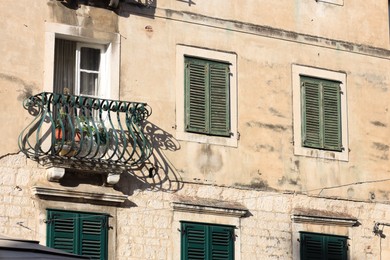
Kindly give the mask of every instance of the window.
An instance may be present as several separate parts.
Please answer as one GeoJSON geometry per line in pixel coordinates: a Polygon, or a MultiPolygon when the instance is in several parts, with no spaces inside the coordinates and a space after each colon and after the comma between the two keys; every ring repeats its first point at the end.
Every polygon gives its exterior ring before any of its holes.
{"type": "Polygon", "coordinates": [[[104,70],[105,53],[103,45],[89,44],[62,39],[55,39],[55,49],[54,82],[54,91],[60,93],[64,92],[66,90],[70,94],[92,96],[103,96],[101,89],[108,83],[104,82],[105,77],[101,74],[104,70]]]}
{"type": "Polygon", "coordinates": [[[234,241],[235,235],[233,226],[228,226],[204,224],[187,222],[181,222],[181,259],[184,260],[192,259],[217,260],[217,259],[230,260],[234,260],[234,241]]]}
{"type": "Polygon", "coordinates": [[[119,99],[119,82],[120,60],[120,35],[116,33],[99,31],[93,29],[54,23],[45,23],[45,46],[44,91],[63,93],[65,87],[70,94],[94,96],[115,100],[119,99]]]}
{"type": "Polygon", "coordinates": [[[340,102],[340,82],[331,81],[327,80],[301,76],[301,80],[302,114],[303,121],[302,130],[302,146],[335,151],[342,151],[341,136],[341,125],[340,102]]]}
{"type": "Polygon", "coordinates": [[[347,249],[348,251],[347,237],[343,236],[329,235],[325,235],[316,233],[300,232],[300,259],[303,260],[315,259],[322,260],[332,259],[333,260],[347,260],[347,249]]]}
{"type": "Polygon", "coordinates": [[[47,210],[47,246],[57,249],[76,254],[91,257],[91,259],[102,260],[107,258],[108,230],[108,215],[100,214],[65,211],[53,210],[47,210]]]}
{"type": "Polygon", "coordinates": [[[299,155],[329,159],[334,159],[348,161],[347,110],[346,74],[344,73],[309,67],[294,64],[292,67],[293,79],[293,100],[294,134],[294,154],[299,155]]]}
{"type": "Polygon", "coordinates": [[[229,82],[229,64],[207,60],[190,57],[185,57],[185,116],[186,131],[204,134],[224,136],[230,136],[230,131],[229,82]]]}
{"type": "Polygon", "coordinates": [[[236,54],[232,53],[194,47],[179,45],[177,46],[176,67],[176,73],[177,77],[176,86],[176,138],[180,140],[211,144],[222,145],[236,147],[238,138],[237,125],[237,77],[236,54]]]}

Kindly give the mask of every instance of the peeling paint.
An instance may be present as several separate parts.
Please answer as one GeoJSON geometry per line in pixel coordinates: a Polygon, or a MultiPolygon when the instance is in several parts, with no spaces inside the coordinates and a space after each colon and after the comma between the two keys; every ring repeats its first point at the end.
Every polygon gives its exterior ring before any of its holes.
{"type": "Polygon", "coordinates": [[[261,152],[259,151],[265,150],[269,152],[274,152],[275,150],[275,148],[273,146],[269,145],[268,145],[259,144],[255,146],[255,151],[257,152],[261,152]]]}
{"type": "Polygon", "coordinates": [[[376,142],[373,142],[373,147],[377,150],[383,152],[380,156],[374,156],[382,160],[388,160],[388,155],[389,147],[388,145],[376,142]]]}
{"type": "Polygon", "coordinates": [[[269,107],[269,111],[274,115],[278,117],[285,118],[285,116],[280,113],[280,112],[275,109],[271,107],[270,109],[269,107]]]}
{"type": "Polygon", "coordinates": [[[372,124],[379,127],[387,127],[387,125],[379,121],[371,121],[371,125],[372,124]]]}
{"type": "Polygon", "coordinates": [[[282,125],[276,124],[269,124],[253,121],[249,122],[247,122],[246,125],[250,127],[256,127],[269,129],[274,131],[279,132],[286,131],[288,128],[282,125]]]}
{"type": "Polygon", "coordinates": [[[389,150],[389,146],[388,145],[376,142],[373,142],[373,145],[375,149],[382,151],[387,151],[389,150]]]}
{"type": "Polygon", "coordinates": [[[294,186],[298,186],[299,184],[299,178],[295,179],[284,176],[282,178],[278,180],[278,183],[280,186],[283,185],[287,183],[294,186]]]}
{"type": "Polygon", "coordinates": [[[219,19],[214,17],[193,13],[166,9],[165,12],[167,17],[173,18],[175,15],[179,19],[188,19],[203,24],[212,24],[219,27],[233,28],[237,31],[260,35],[277,38],[309,43],[315,45],[334,48],[341,50],[352,52],[367,54],[374,56],[382,57],[386,58],[390,57],[390,50],[366,45],[356,44],[349,42],[336,40],[323,37],[319,37],[315,35],[302,34],[277,28],[261,25],[246,23],[234,20],[224,19],[219,19]]]}
{"type": "Polygon", "coordinates": [[[243,187],[247,187],[255,189],[264,190],[274,190],[274,189],[269,187],[268,182],[259,178],[254,178],[250,183],[250,184],[235,183],[234,185],[236,186],[243,187]]]}

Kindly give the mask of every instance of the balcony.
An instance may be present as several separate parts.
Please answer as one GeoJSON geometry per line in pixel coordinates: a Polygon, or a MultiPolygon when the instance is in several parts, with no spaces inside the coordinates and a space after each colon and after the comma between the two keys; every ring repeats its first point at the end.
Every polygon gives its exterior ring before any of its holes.
{"type": "Polygon", "coordinates": [[[144,103],[110,100],[91,97],[42,92],[25,100],[24,107],[29,113],[35,117],[29,125],[21,132],[18,142],[20,150],[28,157],[43,164],[64,168],[76,168],[109,172],[119,173],[131,167],[138,166],[147,160],[153,151],[148,139],[143,132],[142,123],[150,114],[150,108],[144,103]]]}

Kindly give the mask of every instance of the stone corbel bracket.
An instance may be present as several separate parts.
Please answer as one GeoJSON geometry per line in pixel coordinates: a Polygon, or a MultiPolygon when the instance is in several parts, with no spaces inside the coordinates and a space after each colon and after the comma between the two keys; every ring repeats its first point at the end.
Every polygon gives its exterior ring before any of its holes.
{"type": "MultiPolygon", "coordinates": [[[[46,176],[48,181],[53,182],[59,182],[61,178],[65,175],[65,168],[56,167],[53,167],[46,169],[46,176]]],[[[114,173],[108,173],[107,176],[106,181],[106,185],[108,186],[112,186],[118,183],[120,179],[120,174],[114,173]]]]}

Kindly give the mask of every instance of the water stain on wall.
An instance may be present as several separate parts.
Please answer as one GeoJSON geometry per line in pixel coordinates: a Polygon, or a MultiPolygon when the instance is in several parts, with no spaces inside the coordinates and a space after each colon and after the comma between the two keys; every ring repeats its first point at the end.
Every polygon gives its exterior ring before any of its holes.
{"type": "Polygon", "coordinates": [[[215,172],[219,171],[222,167],[223,165],[222,156],[219,152],[214,149],[211,148],[211,145],[207,144],[203,144],[198,152],[197,157],[197,164],[199,167],[201,172],[206,173],[215,172]]]}
{"type": "MultiPolygon", "coordinates": [[[[0,80],[5,80],[20,86],[21,89],[15,91],[20,93],[19,94],[17,97],[18,102],[19,101],[22,101],[31,96],[32,96],[33,90],[35,88],[36,88],[35,84],[26,82],[22,79],[18,77],[15,76],[2,73],[0,73],[0,80]]],[[[0,94],[2,92],[1,90],[0,94]]]]}

